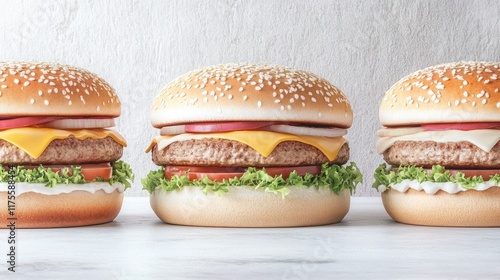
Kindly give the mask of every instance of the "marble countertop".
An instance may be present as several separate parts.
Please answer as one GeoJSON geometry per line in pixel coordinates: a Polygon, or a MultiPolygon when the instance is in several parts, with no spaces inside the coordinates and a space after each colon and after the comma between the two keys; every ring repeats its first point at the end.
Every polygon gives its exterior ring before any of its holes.
{"type": "Polygon", "coordinates": [[[393,222],[385,212],[379,197],[352,197],[351,210],[342,223],[320,227],[260,229],[205,228],[168,225],[161,222],[150,209],[148,197],[126,197],[121,213],[113,223],[94,226],[59,229],[17,229],[18,247],[16,273],[7,271],[6,256],[8,230],[0,230],[0,260],[0,276],[14,276],[8,279],[218,279],[330,279],[335,278],[404,279],[441,278],[468,279],[489,278],[496,279],[500,278],[500,231],[496,228],[446,228],[403,225],[393,222]]]}

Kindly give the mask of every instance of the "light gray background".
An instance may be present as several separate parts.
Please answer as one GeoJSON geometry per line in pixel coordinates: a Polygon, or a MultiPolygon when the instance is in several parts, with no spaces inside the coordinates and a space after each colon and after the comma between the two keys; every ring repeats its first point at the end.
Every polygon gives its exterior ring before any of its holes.
{"type": "Polygon", "coordinates": [[[147,195],[140,185],[140,178],[155,167],[144,150],[156,132],[149,123],[149,109],[152,98],[166,83],[185,72],[202,66],[230,62],[270,62],[310,71],[326,78],[343,90],[352,102],[355,114],[353,126],[347,136],[351,146],[351,158],[364,171],[365,183],[357,189],[357,196],[378,195],[371,187],[373,171],[383,160],[374,150],[378,120],[378,104],[385,91],[401,77],[421,68],[441,63],[463,60],[487,60],[500,61],[500,1],[302,1],[297,0],[231,1],[38,1],[0,0],[0,61],[53,61],[82,67],[100,75],[116,88],[124,105],[117,128],[128,141],[129,147],[125,150],[123,158],[132,165],[137,177],[133,189],[126,192],[128,196],[147,195]]]}

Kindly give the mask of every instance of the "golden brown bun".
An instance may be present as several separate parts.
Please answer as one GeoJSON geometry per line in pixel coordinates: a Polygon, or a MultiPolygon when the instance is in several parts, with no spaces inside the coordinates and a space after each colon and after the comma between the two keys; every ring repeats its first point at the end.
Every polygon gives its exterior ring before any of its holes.
{"type": "Polygon", "coordinates": [[[404,193],[391,189],[382,193],[382,198],[384,206],[389,215],[397,222],[419,225],[434,226],[486,227],[496,227],[500,226],[500,203],[498,203],[500,196],[500,187],[493,187],[483,191],[470,190],[454,194],[450,194],[440,190],[435,194],[431,195],[421,191],[410,189],[404,193]]]}
{"type": "Polygon", "coordinates": [[[353,115],[351,106],[345,95],[331,83],[320,77],[308,72],[271,64],[222,64],[198,69],[183,75],[168,84],[159,94],[153,102],[151,113],[152,125],[158,128],[169,125],[198,122],[229,121],[276,121],[305,123],[345,127],[351,127],[353,115]]]}
{"type": "Polygon", "coordinates": [[[400,80],[387,91],[380,106],[379,115],[381,124],[385,126],[397,126],[428,123],[452,123],[475,122],[500,122],[500,62],[457,62],[430,67],[416,72],[400,80]]]}
{"type": "Polygon", "coordinates": [[[120,101],[113,88],[105,81],[94,74],[82,69],[70,66],[50,63],[12,62],[0,62],[0,117],[5,118],[25,116],[88,116],[119,117],[121,109],[120,101]]]}
{"type": "Polygon", "coordinates": [[[182,225],[221,227],[283,227],[308,226],[330,224],[340,222],[347,213],[350,205],[350,195],[348,190],[342,191],[339,196],[328,190],[321,190],[291,187],[291,191],[284,199],[279,195],[248,187],[235,187],[230,189],[228,193],[219,196],[212,193],[205,195],[198,187],[185,187],[181,190],[168,192],[157,189],[151,194],[150,199],[152,208],[156,214],[163,222],[182,225]]]}
{"type": "MultiPolygon", "coordinates": [[[[109,194],[101,190],[93,194],[86,191],[75,191],[67,194],[47,195],[31,192],[24,193],[20,195],[16,196],[16,204],[15,213],[17,218],[16,225],[17,228],[45,228],[68,227],[100,224],[110,222],[117,216],[121,208],[123,200],[123,193],[116,190],[109,194]]],[[[0,192],[0,201],[7,202],[7,192],[0,192]]],[[[0,220],[7,221],[7,210],[0,212],[0,220]]],[[[8,223],[1,223],[0,227],[5,228],[8,223]]]]}

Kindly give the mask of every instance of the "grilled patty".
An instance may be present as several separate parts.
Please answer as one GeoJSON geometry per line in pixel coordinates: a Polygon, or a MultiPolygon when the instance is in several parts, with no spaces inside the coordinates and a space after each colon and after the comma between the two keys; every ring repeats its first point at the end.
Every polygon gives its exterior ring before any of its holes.
{"type": "Polygon", "coordinates": [[[385,161],[392,165],[413,165],[427,167],[434,165],[440,165],[451,168],[478,169],[491,169],[500,167],[500,142],[496,144],[489,153],[482,150],[470,142],[450,142],[442,143],[430,141],[398,141],[383,153],[385,161]]]}
{"type": "MultiPolygon", "coordinates": [[[[329,162],[328,158],[318,149],[310,145],[299,142],[291,141],[283,142],[278,145],[268,157],[264,157],[252,148],[245,144],[235,141],[223,139],[200,139],[175,142],[159,152],[156,145],[153,149],[152,158],[154,163],[158,165],[179,165],[202,166],[231,166],[240,167],[293,166],[318,165],[329,162]]],[[[330,163],[341,164],[346,163],[349,159],[349,147],[346,142],[340,150],[337,157],[330,163]]]]}
{"type": "Polygon", "coordinates": [[[123,155],[123,146],[116,142],[110,136],[103,139],[95,139],[89,138],[82,140],[78,140],[73,135],[65,139],[57,139],[52,141],[38,159],[32,157],[22,150],[7,141],[0,140],[0,164],[64,164],[87,163],[91,163],[108,162],[118,160],[123,155]]]}

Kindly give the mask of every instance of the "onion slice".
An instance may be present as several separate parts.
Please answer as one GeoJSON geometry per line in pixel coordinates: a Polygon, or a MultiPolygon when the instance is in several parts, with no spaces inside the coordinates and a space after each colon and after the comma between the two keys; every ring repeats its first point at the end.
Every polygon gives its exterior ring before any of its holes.
{"type": "Polygon", "coordinates": [[[176,135],[181,134],[186,132],[186,130],[185,125],[173,125],[175,126],[170,126],[162,127],[160,130],[160,135],[176,135]]]}
{"type": "Polygon", "coordinates": [[[422,127],[402,127],[398,128],[384,128],[377,131],[377,135],[380,137],[395,137],[400,136],[409,135],[421,132],[423,132],[426,130],[422,127]]]}
{"type": "Polygon", "coordinates": [[[331,137],[339,137],[343,136],[347,134],[347,129],[337,128],[323,128],[303,126],[283,125],[271,125],[267,127],[266,126],[265,130],[300,135],[318,136],[331,137]]]}
{"type": "Polygon", "coordinates": [[[77,119],[61,119],[46,123],[40,126],[45,127],[63,129],[76,129],[99,128],[106,128],[115,126],[114,118],[104,118],[100,119],[96,118],[89,118],[87,119],[81,118],[77,119]]]}

